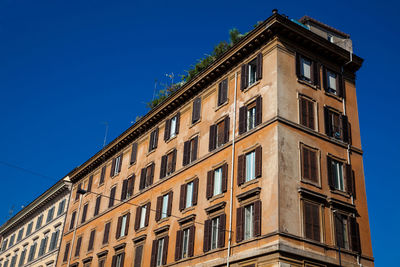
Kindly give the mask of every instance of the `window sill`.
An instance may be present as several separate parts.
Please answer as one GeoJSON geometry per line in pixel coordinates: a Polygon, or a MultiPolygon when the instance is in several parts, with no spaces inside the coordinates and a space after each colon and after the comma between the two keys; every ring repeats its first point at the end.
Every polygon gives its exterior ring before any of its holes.
{"type": "Polygon", "coordinates": [[[118,177],[121,172],[117,172],[119,173],[113,175],[112,177],[111,175],[111,179],[115,179],[113,178],[118,177]]]}
{"type": "Polygon", "coordinates": [[[147,226],[140,228],[137,230],[136,229],[136,233],[144,232],[147,228],[147,226]]]}
{"type": "Polygon", "coordinates": [[[305,85],[312,88],[312,89],[316,90],[320,89],[320,87],[313,84],[311,83],[313,82],[309,82],[298,78],[297,81],[301,84],[305,85]]]}
{"type": "Polygon", "coordinates": [[[319,184],[321,183],[317,183],[310,181],[309,181],[305,179],[301,178],[300,180],[302,183],[314,186],[320,189],[322,189],[321,185],[319,184]]]}
{"type": "Polygon", "coordinates": [[[259,80],[254,83],[250,85],[247,85],[249,86],[242,91],[244,93],[250,90],[254,87],[258,85],[259,85],[261,80],[259,80]]]}
{"type": "Polygon", "coordinates": [[[193,206],[189,207],[188,207],[182,210],[181,213],[184,214],[195,209],[195,207],[193,206]]]}
{"type": "Polygon", "coordinates": [[[350,194],[344,191],[342,191],[338,189],[330,189],[330,192],[333,194],[340,195],[347,198],[350,198],[350,194]]]}
{"type": "Polygon", "coordinates": [[[260,181],[259,180],[260,177],[256,177],[258,178],[255,178],[242,184],[240,187],[242,189],[243,189],[251,185],[256,184],[260,181]]]}
{"type": "Polygon", "coordinates": [[[215,112],[219,110],[225,106],[229,104],[229,98],[227,101],[222,104],[218,106],[217,104],[217,107],[215,108],[215,112]]]}
{"type": "Polygon", "coordinates": [[[131,168],[131,167],[136,165],[136,162],[132,163],[131,162],[129,166],[128,169],[131,168]]]}
{"type": "Polygon", "coordinates": [[[193,121],[189,127],[189,129],[193,127],[201,122],[201,117],[200,119],[193,123],[193,121]]]}
{"type": "Polygon", "coordinates": [[[158,221],[157,224],[161,224],[169,220],[170,216],[163,218],[158,221]]]}
{"type": "Polygon", "coordinates": [[[325,91],[325,95],[329,96],[330,97],[337,99],[335,100],[342,101],[343,99],[343,97],[341,97],[335,94],[325,91]]]}
{"type": "Polygon", "coordinates": [[[175,139],[176,139],[178,134],[173,135],[175,136],[169,138],[169,139],[164,142],[167,143],[168,143],[175,139]]]}
{"type": "Polygon", "coordinates": [[[216,200],[224,197],[224,193],[220,193],[220,194],[214,196],[209,199],[210,202],[214,202],[216,200]]]}
{"type": "Polygon", "coordinates": [[[146,158],[147,157],[156,151],[156,148],[153,149],[146,154],[146,158]]]}
{"type": "Polygon", "coordinates": [[[117,239],[115,240],[118,242],[122,240],[126,239],[127,235],[123,236],[121,236],[117,239]]]}

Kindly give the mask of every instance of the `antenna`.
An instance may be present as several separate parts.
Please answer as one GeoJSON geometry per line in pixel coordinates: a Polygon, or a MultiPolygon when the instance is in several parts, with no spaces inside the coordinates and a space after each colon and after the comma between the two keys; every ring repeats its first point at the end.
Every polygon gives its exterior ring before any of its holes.
{"type": "Polygon", "coordinates": [[[106,142],[108,131],[109,126],[107,121],[103,122],[106,126],[104,140],[103,145],[103,149],[105,147],[106,143],[106,142]]]}

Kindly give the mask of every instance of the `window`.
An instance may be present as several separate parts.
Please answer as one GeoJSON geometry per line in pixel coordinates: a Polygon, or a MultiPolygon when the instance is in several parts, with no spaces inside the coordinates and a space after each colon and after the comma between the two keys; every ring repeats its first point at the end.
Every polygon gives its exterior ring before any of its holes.
{"type": "Polygon", "coordinates": [[[64,198],[59,204],[57,214],[58,217],[60,215],[64,212],[66,200],[64,198]]]}
{"type": "Polygon", "coordinates": [[[88,180],[87,191],[90,192],[91,192],[93,180],[93,175],[90,175],[89,179],[88,180]]]}
{"type": "Polygon", "coordinates": [[[185,142],[184,143],[183,162],[183,166],[185,166],[194,161],[197,159],[198,143],[198,136],[196,136],[191,139],[185,142]]]}
{"type": "Polygon", "coordinates": [[[164,247],[164,239],[160,239],[158,242],[157,250],[156,265],[157,266],[161,266],[162,264],[162,259],[164,247]]]}
{"type": "Polygon", "coordinates": [[[150,135],[149,146],[149,152],[157,148],[158,140],[159,130],[157,127],[156,129],[152,131],[150,135]]]}
{"type": "Polygon", "coordinates": [[[216,124],[210,126],[209,143],[209,151],[211,151],[223,145],[229,141],[229,129],[230,125],[229,124],[229,117],[228,115],[225,119],[216,124]]]}
{"type": "Polygon", "coordinates": [[[180,113],[178,112],[175,116],[170,119],[167,119],[166,121],[164,133],[164,140],[167,141],[172,138],[176,136],[179,132],[180,117],[180,113]]]}
{"type": "Polygon", "coordinates": [[[38,218],[37,220],[35,229],[38,230],[42,225],[43,218],[43,214],[41,214],[38,218]]]}
{"type": "Polygon", "coordinates": [[[19,255],[13,255],[11,259],[10,267],[15,267],[17,259],[17,256],[19,255]]]}
{"type": "Polygon", "coordinates": [[[300,103],[299,105],[300,109],[299,111],[300,115],[300,124],[314,130],[315,128],[315,116],[314,101],[311,100],[303,96],[302,95],[299,99],[300,103]]]}
{"type": "Polygon", "coordinates": [[[60,229],[56,229],[56,231],[52,233],[51,239],[50,242],[49,251],[52,251],[57,248],[58,240],[60,233],[60,229]]]}
{"type": "Polygon", "coordinates": [[[131,165],[135,163],[136,163],[137,158],[138,142],[137,144],[136,142],[132,144],[131,153],[130,163],[131,165]]]}
{"type": "Polygon", "coordinates": [[[69,254],[70,244],[70,242],[68,242],[65,247],[63,259],[63,262],[67,262],[69,254]]]}
{"type": "Polygon", "coordinates": [[[97,196],[95,206],[94,212],[94,216],[97,216],[99,214],[101,202],[101,196],[97,196]]]}
{"type": "Polygon", "coordinates": [[[304,145],[301,145],[301,152],[302,180],[307,181],[314,183],[318,183],[318,176],[319,178],[318,171],[318,159],[317,150],[308,147],[304,145]]]}
{"type": "Polygon", "coordinates": [[[204,231],[203,250],[205,252],[218,248],[223,248],[225,245],[226,220],[226,216],[227,215],[223,214],[221,215],[205,221],[204,231]]]}
{"type": "Polygon", "coordinates": [[[196,97],[193,102],[192,117],[192,124],[193,124],[200,120],[201,114],[201,97],[196,97]]]}
{"type": "Polygon", "coordinates": [[[49,236],[45,236],[41,241],[39,249],[38,257],[42,256],[42,254],[43,256],[45,252],[47,247],[48,237],[49,236]]]}
{"type": "Polygon", "coordinates": [[[136,246],[135,250],[135,254],[134,267],[141,267],[142,262],[143,246],[144,245],[138,245],[140,246],[136,246]]]}
{"type": "Polygon", "coordinates": [[[157,198],[156,217],[156,221],[160,221],[159,220],[170,216],[171,215],[172,203],[173,192],[172,191],[162,196],[160,196],[157,198]]]}
{"type": "Polygon", "coordinates": [[[83,184],[79,183],[76,190],[75,195],[75,201],[77,201],[79,199],[80,195],[79,193],[78,195],[78,190],[82,189],[82,185],[83,184]]]}
{"type": "Polygon", "coordinates": [[[257,201],[247,205],[243,207],[239,207],[237,210],[236,237],[237,242],[242,242],[240,241],[245,240],[261,235],[261,201],[257,201]]]}
{"type": "Polygon", "coordinates": [[[320,81],[320,64],[312,60],[297,53],[296,56],[296,74],[298,79],[319,87],[320,81]]]}
{"type": "Polygon", "coordinates": [[[118,254],[114,256],[113,255],[112,261],[112,265],[110,266],[115,267],[123,267],[124,265],[124,258],[125,254],[124,252],[119,254],[118,254]]]}
{"type": "Polygon", "coordinates": [[[227,102],[228,98],[227,96],[228,92],[228,79],[224,79],[226,80],[221,81],[218,86],[218,106],[219,106],[227,102]]]}
{"type": "Polygon", "coordinates": [[[121,170],[122,164],[123,153],[121,153],[121,154],[112,160],[111,171],[110,175],[111,177],[115,176],[119,174],[121,170]]]}
{"type": "Polygon", "coordinates": [[[262,99],[259,95],[259,97],[257,97],[255,101],[254,101],[248,105],[244,106],[239,109],[239,134],[242,134],[246,132],[251,130],[260,124],[261,124],[262,120],[262,99]]]}
{"type": "Polygon", "coordinates": [[[197,204],[198,186],[199,180],[200,179],[196,178],[194,180],[185,184],[181,185],[180,200],[180,208],[179,206],[180,211],[193,206],[197,204]]]}
{"type": "Polygon", "coordinates": [[[150,211],[151,204],[150,202],[140,207],[137,207],[136,212],[135,225],[135,229],[136,231],[147,226],[148,226],[150,211]]]}
{"type": "Polygon", "coordinates": [[[2,244],[2,251],[5,251],[7,249],[7,245],[8,241],[9,240],[5,239],[2,244]]]}
{"type": "Polygon", "coordinates": [[[88,203],[86,203],[83,207],[82,215],[81,220],[81,224],[83,224],[86,220],[87,213],[88,209],[88,203]]]}
{"type": "Polygon", "coordinates": [[[96,231],[97,230],[93,229],[90,234],[90,236],[88,246],[88,251],[92,251],[94,246],[95,235],[96,231]]]}
{"type": "Polygon", "coordinates": [[[104,257],[103,257],[99,259],[99,263],[98,267],[105,267],[106,258],[104,257]]]}
{"type": "Polygon", "coordinates": [[[82,236],[81,236],[79,237],[78,237],[76,245],[75,252],[74,256],[77,257],[79,257],[80,253],[80,251],[82,240],[82,236]]]}
{"type": "Polygon", "coordinates": [[[30,235],[32,231],[33,225],[33,221],[29,223],[27,227],[26,236],[30,235]]]}
{"type": "Polygon", "coordinates": [[[114,206],[115,197],[116,191],[116,186],[115,186],[111,188],[109,201],[108,208],[112,208],[110,207],[114,206]]]}
{"type": "Polygon", "coordinates": [[[177,233],[176,243],[175,260],[177,261],[184,258],[192,257],[194,252],[194,246],[195,226],[193,225],[183,230],[178,230],[177,233]]]}
{"type": "Polygon", "coordinates": [[[175,171],[176,167],[176,158],[177,150],[175,149],[174,148],[171,152],[166,155],[162,156],[161,160],[160,177],[161,178],[163,178],[171,174],[175,171]]]}
{"type": "Polygon", "coordinates": [[[8,245],[9,249],[11,247],[14,245],[15,238],[15,234],[14,234],[10,237],[9,246],[8,245]]]}
{"type": "Polygon", "coordinates": [[[355,179],[353,171],[351,165],[343,163],[342,161],[336,160],[328,155],[327,159],[328,171],[328,181],[331,189],[345,191],[350,194],[354,196],[355,194],[355,183],[354,179],[355,179]]]}
{"type": "Polygon", "coordinates": [[[21,240],[23,236],[24,228],[21,228],[18,233],[17,240],[17,242],[21,240]]]}
{"type": "Polygon", "coordinates": [[[133,175],[127,179],[123,180],[123,182],[121,194],[121,200],[125,200],[130,198],[133,194],[134,184],[134,180],[135,176],[133,175]]]}
{"type": "Polygon", "coordinates": [[[53,221],[55,207],[54,206],[49,210],[48,211],[47,216],[46,223],[49,223],[52,219],[53,221]]]}
{"type": "Polygon", "coordinates": [[[223,193],[226,192],[227,186],[227,176],[228,166],[225,162],[222,166],[208,172],[207,177],[207,190],[206,194],[207,198],[208,199],[212,197],[223,193]]]}
{"type": "Polygon", "coordinates": [[[153,184],[154,172],[155,165],[156,164],[152,163],[150,165],[145,168],[144,167],[141,171],[140,183],[139,186],[139,190],[141,190],[148,187],[153,184]]]}
{"type": "Polygon", "coordinates": [[[329,136],[347,143],[351,143],[351,130],[350,132],[351,127],[349,122],[347,116],[341,114],[331,109],[331,108],[326,107],[324,108],[325,118],[325,130],[327,135],[329,136]]]}
{"type": "Polygon", "coordinates": [[[169,238],[170,237],[166,236],[164,237],[163,237],[153,241],[152,251],[151,262],[150,266],[154,267],[154,266],[158,267],[159,266],[165,265],[167,260],[168,244],[169,238]]]}
{"type": "Polygon", "coordinates": [[[69,230],[72,230],[74,228],[76,215],[76,211],[73,211],[71,215],[69,230]]]}
{"type": "Polygon", "coordinates": [[[112,222],[107,222],[105,225],[104,229],[103,240],[102,244],[105,245],[103,244],[108,244],[109,238],[109,234],[111,223],[112,222]]]}
{"type": "Polygon", "coordinates": [[[128,213],[124,215],[119,217],[118,220],[118,222],[116,234],[116,239],[118,239],[127,235],[129,230],[130,213],[128,213]]]}
{"type": "Polygon", "coordinates": [[[105,184],[104,183],[105,180],[106,166],[103,166],[101,170],[100,178],[99,181],[99,185],[105,184]]]}
{"type": "Polygon", "coordinates": [[[249,87],[262,78],[262,55],[260,52],[255,59],[251,61],[247,64],[242,65],[241,70],[241,89],[242,91],[249,87]]]}
{"type": "Polygon", "coordinates": [[[35,243],[31,245],[28,257],[28,262],[30,262],[34,259],[36,251],[37,244],[35,241],[35,243]]]}
{"type": "Polygon", "coordinates": [[[333,212],[335,227],[336,246],[346,249],[350,249],[360,253],[361,251],[359,232],[359,226],[357,222],[355,217],[344,214],[335,211],[333,212]]]}
{"type": "Polygon", "coordinates": [[[24,265],[25,261],[26,254],[27,250],[26,247],[24,247],[22,252],[21,253],[20,259],[18,265],[20,267],[22,267],[24,265]]]}
{"type": "Polygon", "coordinates": [[[256,178],[261,177],[262,173],[262,148],[263,147],[259,146],[254,150],[238,156],[238,183],[239,186],[244,183],[252,180],[256,178]]]}
{"type": "Polygon", "coordinates": [[[306,238],[314,240],[320,242],[321,240],[321,236],[320,215],[320,205],[305,201],[303,203],[303,207],[304,229],[304,235],[306,238]]]}
{"type": "Polygon", "coordinates": [[[331,94],[341,97],[343,97],[344,86],[343,81],[342,75],[336,72],[331,70],[324,67],[323,68],[323,82],[325,91],[331,94]]]}

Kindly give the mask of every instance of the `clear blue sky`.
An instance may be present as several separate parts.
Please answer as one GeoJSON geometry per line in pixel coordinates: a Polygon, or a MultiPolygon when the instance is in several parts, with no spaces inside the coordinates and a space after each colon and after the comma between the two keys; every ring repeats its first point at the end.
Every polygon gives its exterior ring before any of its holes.
{"type": "MultiPolygon", "coordinates": [[[[222,39],[228,40],[228,30],[235,27],[244,32],[250,30],[255,23],[270,16],[273,7],[292,18],[298,18],[306,14],[350,34],[353,40],[355,53],[365,59],[364,65],[358,73],[357,90],[362,140],[364,152],[365,175],[373,246],[377,266],[395,266],[397,251],[397,242],[400,238],[398,227],[400,219],[397,196],[400,184],[398,154],[400,150],[398,104],[399,78],[398,68],[399,56],[398,2],[381,1],[368,5],[366,1],[335,1],[327,6],[321,1],[252,1],[195,1],[196,5],[189,1],[60,1],[34,1],[0,0],[0,160],[43,174],[57,180],[85,161],[102,147],[106,120],[110,126],[108,138],[113,139],[130,126],[137,116],[147,113],[145,102],[152,98],[155,79],[166,83],[165,73],[180,74],[198,59],[210,51],[222,39]]],[[[53,184],[52,180],[43,178],[0,164],[0,224],[6,221],[9,210],[13,207],[15,212],[34,199],[53,184]]]]}

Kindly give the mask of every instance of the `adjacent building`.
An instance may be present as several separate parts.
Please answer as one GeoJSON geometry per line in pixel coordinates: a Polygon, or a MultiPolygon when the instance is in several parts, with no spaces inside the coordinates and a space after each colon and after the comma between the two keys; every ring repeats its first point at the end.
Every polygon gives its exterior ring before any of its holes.
{"type": "Polygon", "coordinates": [[[19,267],[23,266],[30,267],[53,267],[55,266],[61,240],[70,192],[70,184],[61,180],[50,188],[0,227],[1,244],[0,257],[0,267],[19,267]]]}
{"type": "Polygon", "coordinates": [[[295,21],[275,12],[248,34],[221,57],[128,129],[103,149],[69,174],[73,185],[57,266],[113,266],[284,266],[374,266],[370,235],[355,84],[356,72],[364,61],[353,53],[349,35],[308,17],[295,21]]]}

